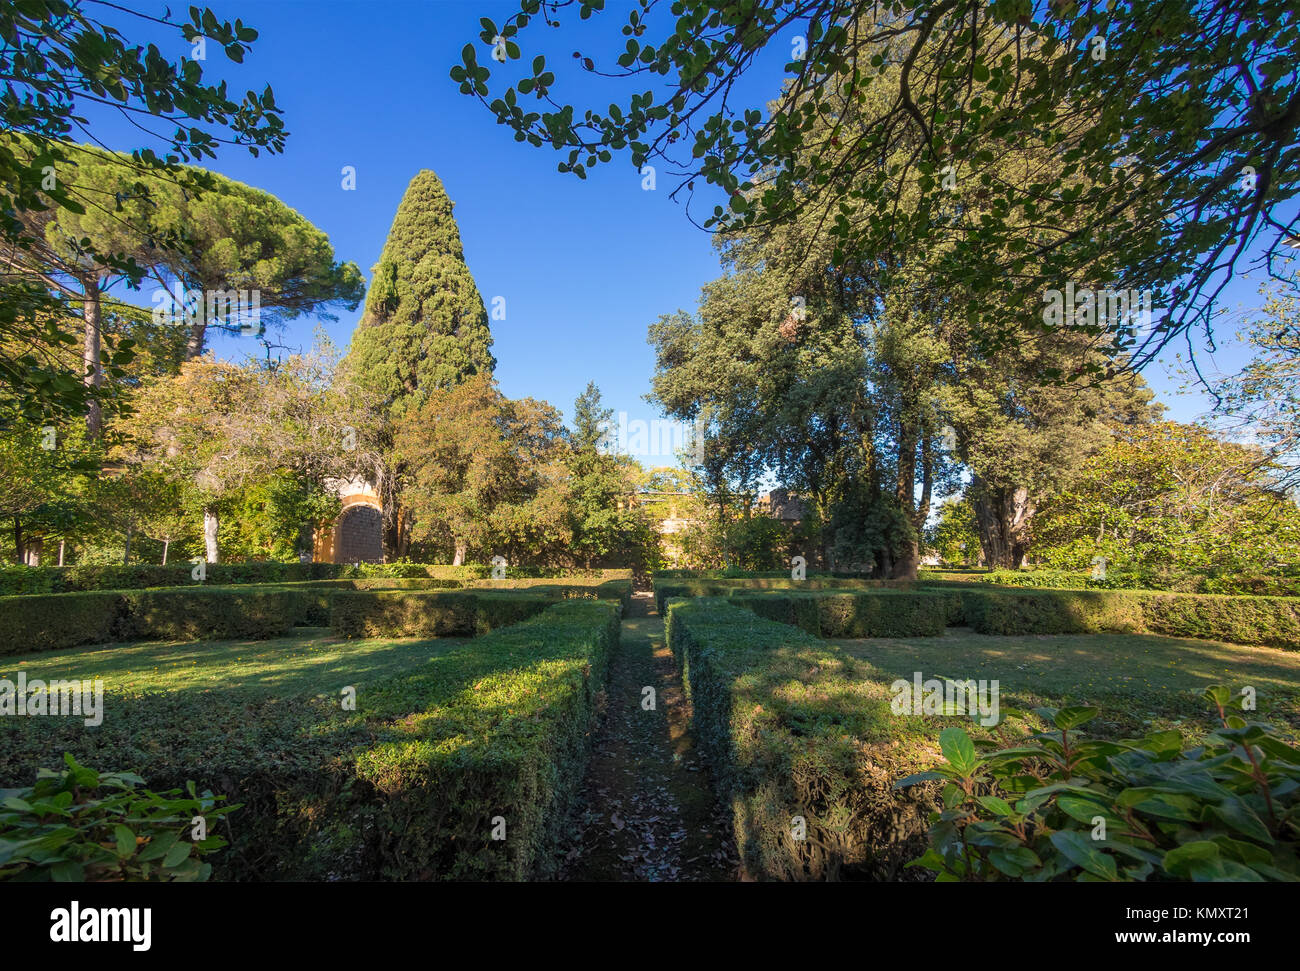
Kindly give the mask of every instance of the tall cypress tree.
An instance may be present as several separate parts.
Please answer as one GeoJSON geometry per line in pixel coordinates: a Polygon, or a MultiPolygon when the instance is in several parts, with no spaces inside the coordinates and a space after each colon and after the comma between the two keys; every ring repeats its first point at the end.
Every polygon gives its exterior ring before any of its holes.
{"type": "MultiPolygon", "coordinates": [[[[368,292],[365,309],[343,364],[353,381],[378,395],[394,420],[419,407],[436,388],[450,388],[476,374],[493,371],[496,362],[490,351],[492,341],[485,306],[465,261],[452,203],[436,173],[422,169],[411,181],[398,208],[368,292]]],[[[403,470],[391,450],[390,428],[381,433],[379,467],[374,471],[384,510],[383,536],[386,560],[404,557],[408,548],[411,524],[402,511],[399,497],[403,470]]]]}
{"type": "Polygon", "coordinates": [[[398,417],[418,404],[435,388],[450,388],[471,375],[493,371],[492,341],[485,306],[464,259],[463,248],[451,201],[435,172],[422,169],[411,181],[398,208],[367,296],[365,311],[352,340],[347,362],[357,381],[378,393],[388,404],[391,416],[398,417]]]}

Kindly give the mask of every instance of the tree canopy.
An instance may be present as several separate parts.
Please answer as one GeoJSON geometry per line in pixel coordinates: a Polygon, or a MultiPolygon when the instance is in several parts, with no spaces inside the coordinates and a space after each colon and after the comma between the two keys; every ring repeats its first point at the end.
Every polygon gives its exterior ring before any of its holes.
{"type": "Polygon", "coordinates": [[[521,0],[518,11],[500,24],[483,17],[480,38],[495,54],[483,61],[469,43],[450,76],[522,141],[561,152],[559,168],[581,178],[619,153],[639,168],[652,162],[679,176],[678,192],[714,184],[730,200],[703,220],[706,228],[749,230],[813,216],[835,242],[835,259],[931,250],[931,275],[948,288],[968,291],[968,316],[989,348],[1005,347],[1038,321],[1042,295],[1073,280],[1081,287],[1115,287],[1150,293],[1160,318],[1149,329],[1111,333],[1109,355],[1139,368],[1197,322],[1209,330],[1216,297],[1241,264],[1252,259],[1270,270],[1283,242],[1297,235],[1300,133],[1300,13],[1285,0],[1118,4],[1105,0],[894,0],[761,0],[718,4],[706,0],[640,1],[627,14],[621,37],[602,50],[573,51],[573,70],[595,78],[591,105],[566,104],[556,66],[526,48],[531,34],[573,12],[585,21],[605,11],[604,0],[521,0]],[[736,101],[739,78],[762,68],[769,48],[785,61],[786,82],[767,113],[736,101]],[[1051,150],[1006,171],[1005,160],[1028,144],[1051,150]],[[488,82],[515,69],[524,69],[494,92],[488,82]],[[634,93],[605,107],[609,95],[629,89],[634,93]],[[881,83],[891,87],[890,98],[871,97],[881,83]]]}
{"type": "Polygon", "coordinates": [[[353,370],[356,380],[370,387],[388,403],[395,417],[416,406],[435,390],[449,388],[467,378],[481,373],[490,374],[495,366],[486,309],[465,261],[460,235],[453,214],[453,205],[436,173],[423,169],[411,180],[398,208],[379,261],[375,266],[363,316],[352,339],[345,365],[353,370]]]}

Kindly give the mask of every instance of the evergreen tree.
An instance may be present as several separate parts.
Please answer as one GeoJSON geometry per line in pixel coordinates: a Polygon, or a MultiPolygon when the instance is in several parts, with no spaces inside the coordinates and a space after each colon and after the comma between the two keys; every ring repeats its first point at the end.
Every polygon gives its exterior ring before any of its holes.
{"type": "Polygon", "coordinates": [[[468,377],[493,370],[495,363],[486,309],[465,261],[459,232],[453,216],[453,205],[436,173],[423,169],[413,178],[399,206],[379,262],[375,267],[363,317],[352,340],[347,363],[359,382],[381,395],[395,418],[423,402],[434,389],[449,389],[468,377]]]}

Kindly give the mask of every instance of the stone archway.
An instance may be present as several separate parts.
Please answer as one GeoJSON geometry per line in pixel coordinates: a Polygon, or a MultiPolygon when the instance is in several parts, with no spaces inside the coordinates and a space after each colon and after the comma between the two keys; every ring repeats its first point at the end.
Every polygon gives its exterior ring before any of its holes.
{"type": "Polygon", "coordinates": [[[383,556],[382,533],[382,512],[370,504],[359,503],[345,508],[340,514],[336,527],[335,562],[344,563],[371,562],[375,563],[382,562],[383,556]]]}

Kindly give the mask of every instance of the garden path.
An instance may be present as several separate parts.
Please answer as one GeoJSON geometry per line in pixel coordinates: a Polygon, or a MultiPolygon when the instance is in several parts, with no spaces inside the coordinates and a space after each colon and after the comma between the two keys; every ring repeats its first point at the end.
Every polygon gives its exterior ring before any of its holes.
{"type": "Polygon", "coordinates": [[[620,643],[611,660],[607,694],[596,730],[592,755],[574,815],[573,835],[562,849],[561,878],[567,880],[618,881],[720,881],[736,879],[738,864],[730,830],[730,815],[717,803],[710,788],[707,768],[696,749],[690,729],[690,710],[676,666],[664,638],[664,624],[649,593],[637,593],[624,616],[620,643]],[[654,689],[654,709],[647,709],[647,687],[654,689]]]}

